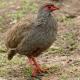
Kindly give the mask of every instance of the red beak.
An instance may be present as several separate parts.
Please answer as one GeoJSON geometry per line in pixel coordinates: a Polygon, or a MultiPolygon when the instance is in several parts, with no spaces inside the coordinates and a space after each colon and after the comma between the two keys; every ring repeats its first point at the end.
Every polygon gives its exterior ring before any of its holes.
{"type": "Polygon", "coordinates": [[[52,9],[56,10],[59,10],[59,7],[55,7],[52,9]]]}
{"type": "Polygon", "coordinates": [[[51,9],[52,11],[57,10],[59,10],[59,8],[55,6],[53,7],[51,7],[51,9]]]}

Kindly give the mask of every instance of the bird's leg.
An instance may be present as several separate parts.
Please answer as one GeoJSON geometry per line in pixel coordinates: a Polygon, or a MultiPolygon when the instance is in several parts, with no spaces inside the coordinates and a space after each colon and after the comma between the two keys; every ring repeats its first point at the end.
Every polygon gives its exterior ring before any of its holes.
{"type": "Polygon", "coordinates": [[[38,63],[37,63],[35,58],[32,56],[27,58],[29,58],[30,65],[31,64],[33,69],[32,73],[32,76],[36,76],[38,73],[46,72],[47,69],[42,69],[38,63]]]}
{"type": "Polygon", "coordinates": [[[34,67],[34,63],[31,57],[28,57],[30,63],[33,69],[32,74],[32,76],[36,76],[37,75],[37,71],[35,65],[34,67]]]}
{"type": "Polygon", "coordinates": [[[36,68],[37,72],[40,72],[38,73],[42,72],[42,70],[39,64],[37,63],[35,58],[33,57],[32,56],[32,61],[33,61],[36,68]]]}
{"type": "Polygon", "coordinates": [[[35,66],[38,73],[45,72],[48,70],[47,68],[43,69],[41,68],[40,64],[37,63],[35,58],[33,57],[32,56],[32,61],[33,61],[35,66]]]}

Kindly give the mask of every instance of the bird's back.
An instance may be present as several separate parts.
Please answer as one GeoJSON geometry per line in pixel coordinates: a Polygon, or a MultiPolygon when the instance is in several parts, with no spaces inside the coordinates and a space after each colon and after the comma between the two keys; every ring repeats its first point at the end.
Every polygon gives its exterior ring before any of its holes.
{"type": "Polygon", "coordinates": [[[23,38],[24,38],[26,32],[27,35],[28,33],[31,29],[31,26],[30,25],[32,21],[28,19],[24,19],[20,21],[9,29],[6,33],[5,36],[6,37],[5,40],[5,44],[7,47],[8,48],[16,48],[23,38]]]}

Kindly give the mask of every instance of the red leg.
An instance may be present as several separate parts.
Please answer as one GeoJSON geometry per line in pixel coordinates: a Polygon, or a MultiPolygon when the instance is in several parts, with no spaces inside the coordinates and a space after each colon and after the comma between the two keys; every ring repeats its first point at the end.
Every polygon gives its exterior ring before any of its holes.
{"type": "Polygon", "coordinates": [[[28,58],[31,65],[33,69],[32,68],[33,72],[32,70],[32,76],[36,76],[37,75],[37,71],[35,65],[34,67],[34,62],[33,62],[31,57],[29,58],[28,58]]]}
{"type": "Polygon", "coordinates": [[[48,72],[46,71],[50,68],[44,68],[44,69],[40,66],[41,65],[37,63],[35,58],[33,56],[32,59],[37,69],[37,72],[41,73],[44,72],[48,72]]]}
{"type": "Polygon", "coordinates": [[[28,57],[29,59],[30,64],[32,65],[33,69],[32,75],[35,76],[39,73],[44,72],[46,72],[47,69],[42,69],[38,63],[36,62],[35,58],[31,56],[32,57],[28,57]]]}
{"type": "Polygon", "coordinates": [[[35,58],[33,56],[32,59],[36,68],[38,73],[44,72],[43,71],[43,69],[42,71],[41,66],[37,63],[35,58]]]}

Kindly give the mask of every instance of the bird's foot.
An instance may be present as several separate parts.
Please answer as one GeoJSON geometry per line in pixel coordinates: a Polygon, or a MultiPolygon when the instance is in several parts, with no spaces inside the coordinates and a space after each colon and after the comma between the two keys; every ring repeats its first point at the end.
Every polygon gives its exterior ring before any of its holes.
{"type": "Polygon", "coordinates": [[[50,68],[43,68],[45,69],[41,68],[35,68],[34,70],[33,68],[32,75],[34,77],[35,77],[39,75],[43,75],[45,72],[46,74],[49,69],[50,68]]]}
{"type": "Polygon", "coordinates": [[[48,68],[41,68],[37,69],[37,72],[42,73],[44,73],[48,71],[50,69],[48,68]]]}

